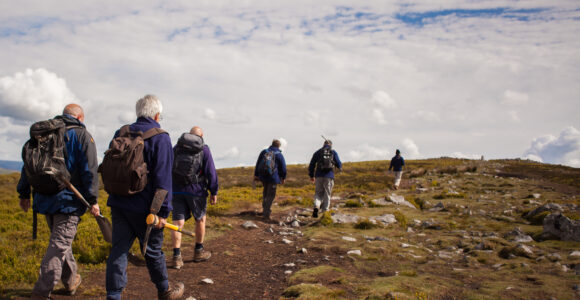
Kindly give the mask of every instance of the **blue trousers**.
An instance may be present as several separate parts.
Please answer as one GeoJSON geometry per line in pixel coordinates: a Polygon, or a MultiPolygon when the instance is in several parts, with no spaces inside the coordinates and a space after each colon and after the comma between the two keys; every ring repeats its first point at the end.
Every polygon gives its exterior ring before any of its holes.
{"type": "MultiPolygon", "coordinates": [[[[126,271],[128,261],[127,257],[135,239],[139,239],[140,248],[142,248],[145,236],[147,226],[146,221],[147,213],[137,213],[129,212],[112,207],[111,210],[112,214],[113,238],[111,251],[107,260],[106,275],[106,281],[107,299],[121,299],[121,294],[127,283],[127,275],[126,271]]],[[[162,229],[153,228],[148,239],[147,248],[145,259],[148,271],[152,282],[156,285],[158,292],[165,292],[168,288],[168,277],[165,258],[162,248],[164,238],[162,229]]]]}

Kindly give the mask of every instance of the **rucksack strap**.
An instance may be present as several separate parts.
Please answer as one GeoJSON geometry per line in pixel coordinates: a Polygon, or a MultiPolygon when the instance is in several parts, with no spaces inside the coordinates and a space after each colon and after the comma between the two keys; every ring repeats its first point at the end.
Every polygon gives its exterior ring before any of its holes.
{"type": "Polygon", "coordinates": [[[143,140],[148,139],[156,135],[164,133],[168,133],[166,131],[160,128],[155,127],[146,131],[143,135],[143,140]]]}

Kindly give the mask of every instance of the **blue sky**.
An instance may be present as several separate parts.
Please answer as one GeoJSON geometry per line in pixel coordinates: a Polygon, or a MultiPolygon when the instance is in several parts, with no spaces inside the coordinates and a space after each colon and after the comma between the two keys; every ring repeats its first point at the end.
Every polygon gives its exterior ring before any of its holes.
{"type": "Polygon", "coordinates": [[[115,129],[134,120],[134,102],[147,93],[156,94],[164,103],[163,127],[169,131],[174,143],[179,135],[195,125],[203,126],[218,167],[254,164],[260,150],[277,137],[285,141],[284,153],[289,163],[306,163],[322,143],[321,134],[333,140],[336,149],[344,161],[388,159],[400,148],[406,158],[450,156],[473,158],[525,158],[580,167],[580,89],[577,82],[580,78],[580,3],[576,1],[364,1],[228,1],[224,2],[98,1],[21,1],[18,6],[5,2],[0,4],[0,143],[0,160],[18,160],[31,122],[55,116],[68,102],[78,102],[86,108],[86,122],[102,155],[115,129]]]}

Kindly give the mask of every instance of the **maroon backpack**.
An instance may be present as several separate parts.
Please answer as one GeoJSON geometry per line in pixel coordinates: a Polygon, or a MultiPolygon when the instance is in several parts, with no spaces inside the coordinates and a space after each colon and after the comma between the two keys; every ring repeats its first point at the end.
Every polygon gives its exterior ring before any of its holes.
{"type": "Polygon", "coordinates": [[[140,131],[130,131],[129,125],[125,125],[120,129],[118,137],[114,138],[111,142],[102,162],[97,171],[101,173],[105,191],[110,194],[125,196],[133,195],[142,191],[146,187],[148,170],[143,155],[144,145],[144,141],[156,135],[167,132],[159,128],[151,128],[144,133],[140,131]]]}

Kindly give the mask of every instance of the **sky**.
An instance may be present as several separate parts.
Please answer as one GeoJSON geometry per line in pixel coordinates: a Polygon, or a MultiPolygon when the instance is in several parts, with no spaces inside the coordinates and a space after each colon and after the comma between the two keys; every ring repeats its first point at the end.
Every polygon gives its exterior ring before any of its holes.
{"type": "Polygon", "coordinates": [[[0,160],[19,160],[31,123],[56,116],[68,102],[80,103],[85,111],[85,122],[96,143],[100,160],[116,129],[135,120],[135,102],[148,93],[158,96],[163,105],[161,126],[169,132],[173,143],[194,125],[201,126],[218,168],[254,165],[260,150],[270,145],[272,139],[281,139],[287,164],[307,163],[323,142],[321,135],[331,140],[342,161],[390,160],[397,148],[407,160],[445,156],[476,159],[523,158],[580,168],[580,1],[543,0],[341,1],[105,1],[18,1],[18,5],[6,0],[0,4],[0,160]]]}

